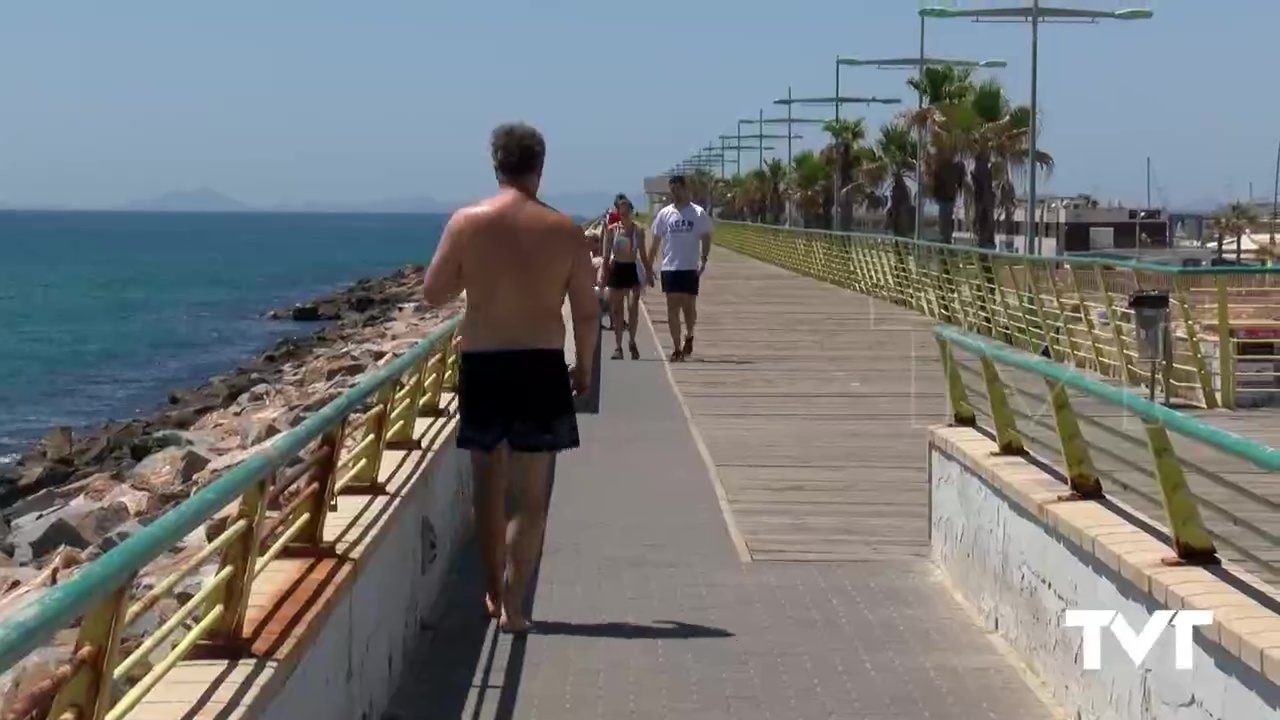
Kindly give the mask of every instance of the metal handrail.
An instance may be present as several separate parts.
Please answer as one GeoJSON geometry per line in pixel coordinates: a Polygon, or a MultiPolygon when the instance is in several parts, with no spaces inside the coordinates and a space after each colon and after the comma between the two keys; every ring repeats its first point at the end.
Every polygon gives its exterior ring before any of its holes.
{"type": "Polygon", "coordinates": [[[1248,480],[1280,471],[1280,450],[1218,428],[1059,363],[947,325],[939,325],[932,330],[940,348],[952,421],[954,425],[977,427],[979,413],[990,420],[999,455],[1025,455],[1028,426],[1020,427],[1019,417],[1047,429],[1053,440],[1041,444],[1059,453],[1070,494],[1062,499],[1093,500],[1104,498],[1104,480],[1163,510],[1177,561],[1195,564],[1220,563],[1218,544],[1227,547],[1236,557],[1275,576],[1280,570],[1270,557],[1280,542],[1274,522],[1258,520],[1263,514],[1280,512],[1280,501],[1230,479],[1217,470],[1180,458],[1169,437],[1170,431],[1216,454],[1222,466],[1236,466],[1234,473],[1248,480]],[[1049,425],[1015,408],[1008,392],[1035,396],[1025,384],[1010,383],[1001,377],[1000,366],[1042,379],[1047,389],[1047,408],[1054,418],[1049,425]],[[1121,417],[1134,416],[1142,421],[1142,440],[1126,435],[1104,420],[1100,409],[1094,418],[1079,408],[1080,397],[1122,410],[1121,417]],[[1120,436],[1126,443],[1119,453],[1099,442],[1088,442],[1080,424],[1086,421],[1105,438],[1120,436]],[[973,403],[963,377],[965,371],[976,377],[973,386],[986,400],[986,409],[973,403]],[[1159,500],[1133,485],[1133,474],[1154,480],[1159,500]],[[1141,466],[1128,456],[1141,444],[1150,452],[1150,467],[1141,466]],[[956,349],[977,357],[981,371],[969,369],[957,360],[956,349]],[[1115,473],[1100,472],[1095,458],[1105,456],[1115,473]],[[1220,526],[1210,527],[1203,518],[1204,511],[1224,520],[1220,526]],[[1241,515],[1229,510],[1227,498],[1248,509],[1241,515]],[[1188,475],[1199,475],[1197,489],[1188,484],[1188,475]],[[1073,402],[1069,390],[1079,394],[1073,402]]]}
{"type": "Polygon", "coordinates": [[[358,384],[259,451],[221,475],[131,537],[82,568],[68,580],[46,590],[0,622],[0,672],[5,672],[82,617],[79,638],[70,663],[60,671],[59,683],[44,688],[46,705],[55,691],[50,718],[76,707],[83,718],[122,718],[204,635],[237,642],[243,629],[250,588],[265,567],[289,545],[302,545],[319,551],[323,542],[323,521],[339,493],[376,489],[382,451],[392,444],[412,443],[415,418],[441,414],[441,394],[455,385],[460,314],[453,315],[403,355],[368,374],[358,384]],[[195,597],[127,658],[116,657],[121,633],[181,579],[220,552],[220,568],[195,597]],[[128,596],[134,578],[188,535],[238,500],[237,517],[207,548],[137,602],[128,596]],[[118,701],[98,694],[128,672],[167,635],[172,635],[187,616],[201,618],[170,654],[118,701]],[[291,485],[301,489],[274,519],[264,515],[268,499],[279,499],[291,485]],[[372,399],[377,403],[356,422],[353,417],[372,399]],[[314,445],[299,467],[288,465],[314,445]]]}
{"type": "Polygon", "coordinates": [[[1280,402],[1280,267],[1185,268],[1118,259],[1036,256],[907,239],[873,233],[835,232],[718,220],[715,242],[747,255],[832,284],[889,301],[939,321],[964,328],[1032,352],[1045,353],[1061,363],[1094,371],[1135,387],[1157,385],[1169,397],[1211,408],[1280,402]],[[1173,328],[1172,356],[1159,377],[1149,377],[1148,368],[1137,360],[1137,333],[1125,297],[1136,290],[1167,290],[1173,328]]]}

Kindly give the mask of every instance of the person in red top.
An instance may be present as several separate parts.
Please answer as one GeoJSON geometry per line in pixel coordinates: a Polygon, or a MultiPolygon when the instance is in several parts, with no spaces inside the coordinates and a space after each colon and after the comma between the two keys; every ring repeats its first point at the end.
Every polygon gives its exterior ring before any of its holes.
{"type": "Polygon", "coordinates": [[[623,202],[629,202],[627,197],[622,192],[615,196],[613,207],[608,211],[606,219],[606,227],[612,226],[620,222],[621,219],[618,208],[619,204],[623,202]]]}

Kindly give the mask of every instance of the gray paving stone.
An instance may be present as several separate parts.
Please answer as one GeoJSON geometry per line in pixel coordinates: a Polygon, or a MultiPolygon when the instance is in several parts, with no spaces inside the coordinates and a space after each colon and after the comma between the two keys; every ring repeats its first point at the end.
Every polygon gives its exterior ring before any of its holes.
{"type": "Polygon", "coordinates": [[[939,583],[935,568],[923,558],[851,563],[741,563],[729,539],[714,491],[652,341],[642,332],[642,361],[604,361],[601,414],[581,417],[583,448],[559,458],[545,549],[531,606],[539,631],[520,641],[496,635],[482,614],[478,560],[472,547],[455,567],[448,607],[436,627],[422,638],[385,720],[512,718],[571,720],[582,718],[669,718],[750,720],[984,718],[1027,720],[1054,717],[939,583]]]}

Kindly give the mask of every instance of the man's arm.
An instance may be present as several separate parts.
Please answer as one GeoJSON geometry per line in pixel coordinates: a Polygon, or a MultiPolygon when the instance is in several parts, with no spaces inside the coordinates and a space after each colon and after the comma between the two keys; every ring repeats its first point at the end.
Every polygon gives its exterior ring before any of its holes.
{"type": "Polygon", "coordinates": [[[576,363],[579,372],[586,374],[581,377],[590,377],[600,325],[600,305],[594,287],[591,257],[585,249],[586,241],[581,230],[575,228],[574,249],[570,276],[567,292],[573,326],[576,363]]]}
{"type": "Polygon", "coordinates": [[[708,261],[712,243],[712,234],[713,224],[709,215],[702,215],[703,225],[700,233],[701,251],[701,260],[699,266],[699,275],[704,271],[708,261]]]}
{"type": "Polygon", "coordinates": [[[444,305],[458,296],[464,289],[462,274],[460,244],[466,232],[467,219],[462,210],[452,216],[446,226],[430,263],[425,273],[422,295],[423,300],[426,304],[434,306],[444,305]]]}
{"type": "Polygon", "coordinates": [[[655,216],[650,229],[651,240],[649,249],[647,270],[650,277],[653,277],[653,265],[657,258],[664,231],[663,223],[664,215],[663,211],[660,210],[655,216]]]}
{"type": "Polygon", "coordinates": [[[648,250],[646,244],[646,232],[643,228],[637,227],[636,231],[638,235],[638,239],[636,243],[640,261],[642,265],[647,271],[651,270],[652,265],[650,259],[652,256],[648,250]]]}

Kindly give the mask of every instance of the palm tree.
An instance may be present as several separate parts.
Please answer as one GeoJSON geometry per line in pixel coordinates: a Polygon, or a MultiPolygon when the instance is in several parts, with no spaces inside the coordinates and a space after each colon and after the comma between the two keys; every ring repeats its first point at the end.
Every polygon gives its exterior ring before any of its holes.
{"type": "Polygon", "coordinates": [[[829,227],[826,210],[829,197],[829,175],[827,165],[811,150],[802,150],[793,157],[791,171],[789,175],[790,186],[789,191],[797,206],[804,227],[829,227]]]}
{"type": "Polygon", "coordinates": [[[767,222],[766,216],[769,192],[769,177],[764,169],[758,168],[748,172],[745,178],[745,203],[748,218],[754,222],[767,222]]]}
{"type": "Polygon", "coordinates": [[[701,205],[705,208],[712,207],[713,198],[712,193],[716,184],[714,175],[708,170],[701,168],[696,168],[687,178],[688,187],[694,202],[701,205]]]}
{"type": "Polygon", "coordinates": [[[889,183],[885,228],[897,237],[910,237],[914,236],[915,210],[911,190],[907,183],[907,177],[915,178],[917,142],[909,126],[900,122],[893,122],[881,127],[875,144],[876,160],[863,170],[866,183],[880,187],[889,183]]]}
{"type": "Polygon", "coordinates": [[[1212,219],[1212,227],[1217,236],[1217,254],[1219,259],[1223,259],[1224,251],[1224,240],[1226,236],[1234,236],[1236,240],[1235,261],[1239,265],[1242,261],[1242,237],[1249,232],[1258,220],[1258,213],[1252,205],[1237,201],[1232,203],[1224,209],[1215,214],[1212,219]]]}
{"type": "MultiPolygon", "coordinates": [[[[1015,176],[1023,176],[1027,171],[1030,132],[1033,120],[1030,108],[1024,105],[1012,105],[998,80],[991,78],[977,84],[966,105],[955,106],[952,127],[964,134],[972,160],[970,179],[975,229],[980,248],[994,248],[996,231],[995,214],[998,205],[1004,207],[1007,215],[1010,204],[1016,205],[1015,176]]],[[[1037,150],[1036,165],[1048,175],[1054,169],[1054,159],[1048,153],[1037,150]]]]}
{"type": "Polygon", "coordinates": [[[838,208],[839,230],[849,230],[852,225],[852,209],[862,189],[857,182],[857,172],[872,156],[864,145],[867,135],[866,120],[861,118],[826,121],[822,129],[830,135],[831,141],[822,151],[821,156],[830,169],[833,179],[833,202],[838,208]]]}
{"type": "Polygon", "coordinates": [[[909,126],[926,133],[927,141],[923,185],[929,197],[938,205],[939,227],[944,243],[951,244],[953,239],[955,206],[964,188],[966,178],[965,149],[962,135],[953,131],[950,121],[957,107],[965,105],[973,94],[972,70],[953,66],[925,67],[921,76],[910,79],[907,85],[924,97],[923,109],[907,111],[903,116],[909,126]]]}
{"type": "Polygon", "coordinates": [[[766,163],[764,170],[766,178],[767,195],[766,210],[766,222],[773,224],[779,224],[785,211],[784,191],[786,184],[788,169],[782,161],[775,158],[766,163]]]}

